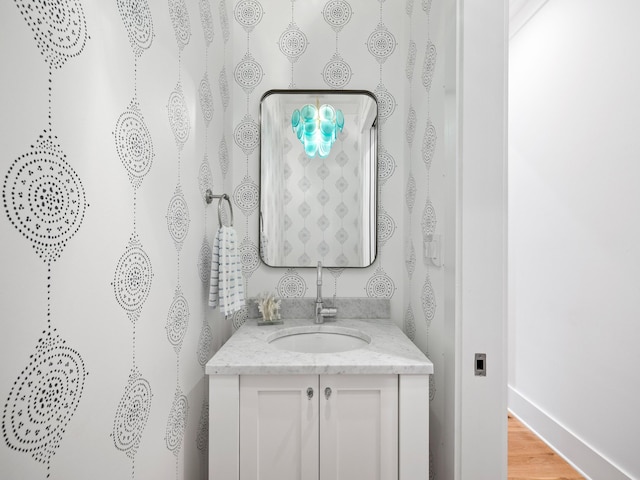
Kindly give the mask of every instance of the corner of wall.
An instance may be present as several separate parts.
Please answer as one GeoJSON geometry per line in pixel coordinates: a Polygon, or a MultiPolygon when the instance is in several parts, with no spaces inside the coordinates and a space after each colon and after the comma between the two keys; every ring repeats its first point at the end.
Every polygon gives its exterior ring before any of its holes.
{"type": "Polygon", "coordinates": [[[608,459],[582,439],[567,428],[513,387],[509,386],[508,406],[510,412],[539,437],[557,453],[588,479],[627,480],[632,477],[624,473],[608,459]]]}

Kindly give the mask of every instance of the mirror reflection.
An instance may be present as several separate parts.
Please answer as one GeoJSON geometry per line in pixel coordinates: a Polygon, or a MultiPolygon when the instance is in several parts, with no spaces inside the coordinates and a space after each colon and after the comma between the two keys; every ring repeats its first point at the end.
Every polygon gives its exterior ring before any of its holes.
{"type": "Polygon", "coordinates": [[[276,267],[315,267],[319,260],[325,267],[365,267],[370,265],[376,258],[377,154],[377,103],[373,94],[367,91],[341,90],[271,90],[262,97],[260,111],[261,142],[260,161],[260,255],[265,264],[276,267]]]}

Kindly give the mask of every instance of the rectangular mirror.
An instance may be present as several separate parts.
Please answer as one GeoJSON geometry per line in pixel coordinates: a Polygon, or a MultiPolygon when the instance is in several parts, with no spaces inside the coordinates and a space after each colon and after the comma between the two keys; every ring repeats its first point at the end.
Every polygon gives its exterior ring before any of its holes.
{"type": "Polygon", "coordinates": [[[377,253],[377,103],[374,95],[367,91],[341,90],[270,90],[263,95],[260,106],[260,255],[265,264],[275,267],[315,267],[319,260],[325,267],[367,267],[374,261],[377,253]]]}

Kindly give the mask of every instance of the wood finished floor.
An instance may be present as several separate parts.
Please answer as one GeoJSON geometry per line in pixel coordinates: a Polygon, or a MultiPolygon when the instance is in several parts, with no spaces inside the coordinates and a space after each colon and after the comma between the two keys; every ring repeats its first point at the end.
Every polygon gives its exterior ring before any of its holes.
{"type": "Polygon", "coordinates": [[[508,414],[508,480],[584,480],[583,476],[579,475],[569,464],[515,418],[508,414]]]}

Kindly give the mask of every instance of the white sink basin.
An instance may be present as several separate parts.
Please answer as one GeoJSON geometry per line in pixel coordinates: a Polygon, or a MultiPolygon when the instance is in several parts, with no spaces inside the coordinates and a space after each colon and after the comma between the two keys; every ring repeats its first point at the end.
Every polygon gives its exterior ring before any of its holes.
{"type": "Polygon", "coordinates": [[[335,326],[315,325],[284,329],[274,334],[267,339],[268,343],[281,350],[285,350],[304,353],[334,353],[350,351],[365,347],[370,343],[371,339],[368,335],[358,330],[350,328],[335,326]]]}

